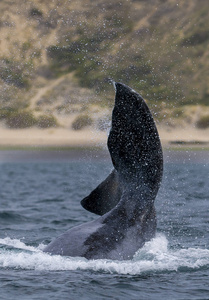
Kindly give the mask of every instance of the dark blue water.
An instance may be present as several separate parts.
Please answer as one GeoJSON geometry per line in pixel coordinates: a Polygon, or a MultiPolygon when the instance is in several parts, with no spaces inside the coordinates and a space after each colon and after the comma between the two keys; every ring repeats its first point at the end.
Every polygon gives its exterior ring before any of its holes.
{"type": "Polygon", "coordinates": [[[209,299],[209,157],[209,152],[204,151],[190,152],[165,152],[165,169],[163,183],[156,201],[158,221],[158,229],[156,237],[139,250],[131,261],[94,260],[90,261],[82,258],[51,256],[42,252],[43,247],[48,244],[50,240],[71,227],[96,218],[93,214],[86,211],[80,206],[80,200],[92,190],[111,170],[111,163],[106,153],[86,153],[61,151],[60,152],[0,151],[0,180],[1,184],[0,197],[0,299],[131,299],[209,299]]]}

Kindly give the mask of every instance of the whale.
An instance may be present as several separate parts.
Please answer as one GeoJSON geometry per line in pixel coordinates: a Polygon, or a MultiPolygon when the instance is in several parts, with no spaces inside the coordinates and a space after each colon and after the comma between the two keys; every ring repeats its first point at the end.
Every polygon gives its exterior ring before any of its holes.
{"type": "Polygon", "coordinates": [[[81,205],[87,210],[98,215],[97,219],[71,228],[53,240],[42,250],[52,255],[57,255],[75,257],[83,257],[87,259],[102,259],[125,260],[132,259],[135,253],[148,241],[155,237],[157,224],[156,212],[154,202],[161,184],[163,173],[163,153],[160,139],[154,119],[145,101],[140,94],[125,84],[118,82],[114,82],[115,92],[115,101],[112,114],[111,128],[108,135],[107,144],[113,167],[111,172],[105,180],[101,183],[87,196],[81,201],[81,205]]]}

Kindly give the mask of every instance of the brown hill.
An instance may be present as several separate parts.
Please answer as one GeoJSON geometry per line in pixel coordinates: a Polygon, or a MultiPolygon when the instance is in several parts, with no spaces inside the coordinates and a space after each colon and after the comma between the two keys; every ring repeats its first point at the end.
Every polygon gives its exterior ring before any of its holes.
{"type": "Polygon", "coordinates": [[[10,117],[12,113],[24,109],[32,109],[38,117],[41,113],[53,114],[58,117],[60,113],[69,113],[83,110],[93,103],[103,106],[110,105],[115,93],[106,80],[112,78],[130,85],[142,94],[148,101],[158,120],[165,121],[171,126],[175,123],[193,122],[197,123],[204,117],[206,121],[203,126],[209,126],[209,115],[208,111],[209,99],[209,9],[207,0],[179,1],[167,0],[130,0],[126,1],[92,0],[62,1],[58,0],[6,1],[2,0],[0,6],[0,117],[4,120],[10,117]]]}

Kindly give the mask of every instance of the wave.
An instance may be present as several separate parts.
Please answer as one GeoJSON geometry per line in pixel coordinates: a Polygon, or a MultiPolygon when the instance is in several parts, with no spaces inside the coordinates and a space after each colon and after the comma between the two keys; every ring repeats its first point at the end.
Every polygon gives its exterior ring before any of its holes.
{"type": "Polygon", "coordinates": [[[127,261],[105,260],[88,260],[84,258],[76,257],[77,258],[64,257],[56,255],[52,256],[42,252],[45,245],[41,244],[37,247],[28,246],[18,239],[12,239],[8,238],[0,239],[0,268],[5,268],[46,271],[63,271],[68,270],[72,271],[77,270],[88,270],[98,272],[122,274],[139,275],[147,273],[160,272],[165,272],[178,271],[183,272],[193,270],[198,270],[204,268],[209,268],[209,250],[207,249],[196,248],[178,249],[169,249],[167,240],[165,236],[159,233],[154,239],[146,243],[144,247],[137,252],[132,260],[127,261]]]}
{"type": "Polygon", "coordinates": [[[7,211],[2,211],[4,212],[0,212],[0,218],[2,225],[3,223],[6,224],[11,224],[11,222],[15,224],[21,223],[25,221],[29,221],[27,220],[29,219],[19,214],[13,212],[7,211]]]}

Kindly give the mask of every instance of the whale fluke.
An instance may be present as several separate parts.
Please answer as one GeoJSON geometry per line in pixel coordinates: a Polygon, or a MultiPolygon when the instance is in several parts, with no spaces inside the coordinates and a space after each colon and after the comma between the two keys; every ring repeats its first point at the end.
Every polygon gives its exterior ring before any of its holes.
{"type": "Polygon", "coordinates": [[[120,260],[132,258],[136,251],[147,241],[155,236],[156,228],[156,215],[154,203],[162,178],[163,172],[163,154],[160,140],[156,126],[150,111],[144,100],[139,94],[129,87],[121,83],[114,82],[116,93],[114,108],[112,114],[112,125],[108,139],[108,146],[114,169],[110,175],[94,190],[86,197],[81,202],[84,208],[101,216],[96,220],[82,224],[71,229],[64,233],[49,244],[44,250],[44,252],[68,256],[78,256],[85,257],[89,259],[115,259],[120,260]]]}
{"type": "Polygon", "coordinates": [[[89,195],[82,200],[81,201],[81,205],[87,210],[93,213],[100,215],[102,215],[109,211],[117,205],[120,199],[121,195],[122,192],[120,187],[118,175],[116,170],[113,170],[110,174],[103,182],[99,184],[97,188],[92,191],[89,195]]]}

